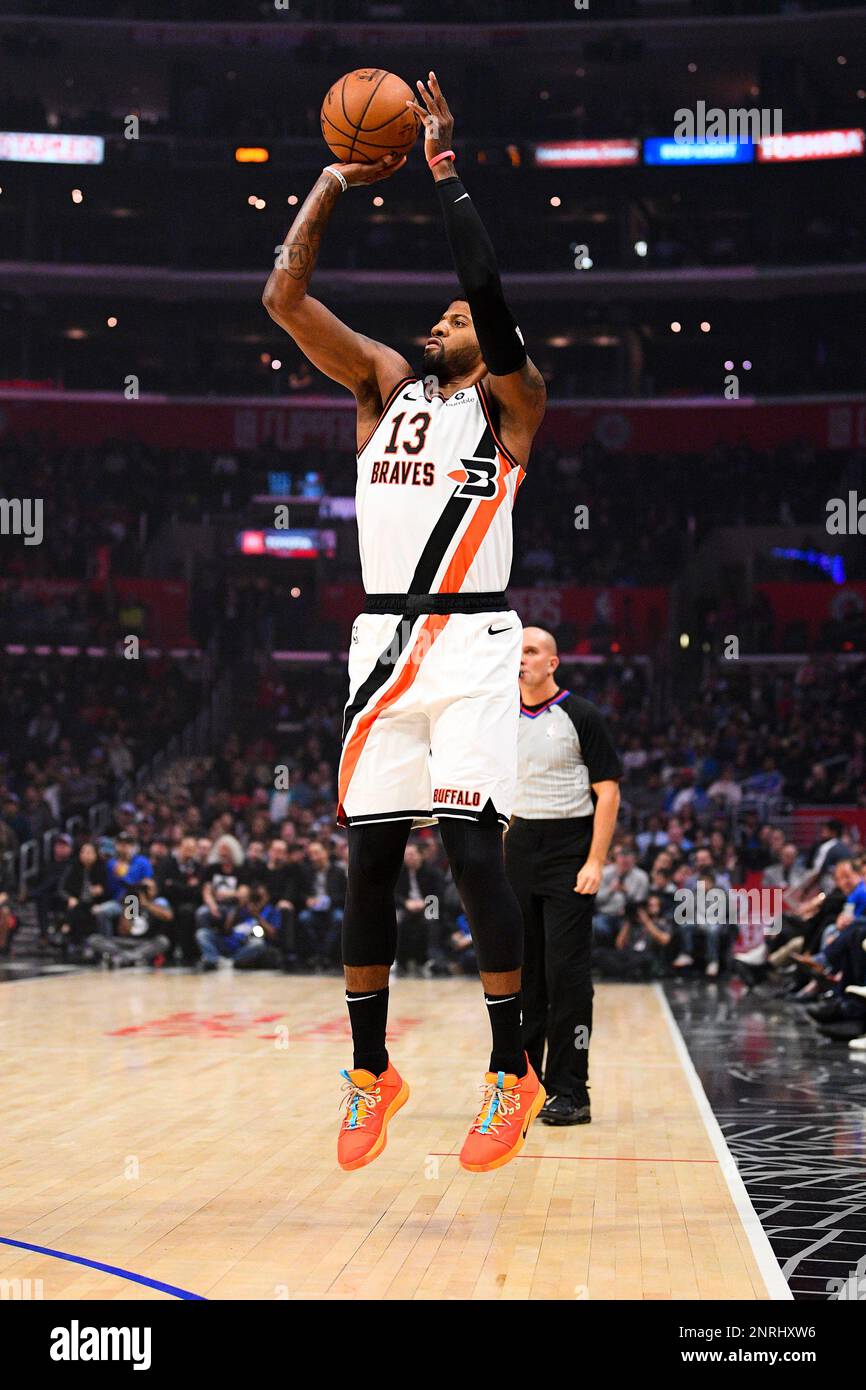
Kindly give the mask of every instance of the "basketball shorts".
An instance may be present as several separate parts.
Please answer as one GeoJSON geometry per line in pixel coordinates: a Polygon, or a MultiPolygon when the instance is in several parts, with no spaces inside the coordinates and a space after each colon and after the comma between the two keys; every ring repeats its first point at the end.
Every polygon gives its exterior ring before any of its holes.
{"type": "Polygon", "coordinates": [[[442,816],[478,820],[489,800],[501,825],[509,822],[516,783],[522,624],[514,609],[483,613],[421,614],[413,618],[396,614],[361,613],[354,623],[349,652],[349,698],[344,713],[342,754],[340,759],[338,820],[345,825],[409,819],[416,826],[435,824],[442,816]]]}

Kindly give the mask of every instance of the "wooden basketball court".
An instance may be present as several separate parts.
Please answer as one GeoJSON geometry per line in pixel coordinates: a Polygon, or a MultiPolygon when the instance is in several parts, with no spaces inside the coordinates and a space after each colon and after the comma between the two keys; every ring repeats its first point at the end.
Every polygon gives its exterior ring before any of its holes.
{"type": "Polygon", "coordinates": [[[389,1046],[413,1092],[379,1160],[354,1174],[340,1171],[334,1157],[341,1068],[351,1063],[341,980],[221,971],[207,976],[126,971],[36,978],[0,987],[4,1136],[0,1172],[0,1281],[35,1280],[44,1299],[132,1299],[200,1296],[209,1299],[762,1299],[791,1297],[718,1131],[660,989],[650,986],[599,986],[591,1065],[593,1123],[568,1130],[534,1125],[523,1153],[503,1170],[481,1176],[463,1172],[456,1157],[477,1103],[490,1038],[477,982],[399,980],[392,985],[389,1046]]]}

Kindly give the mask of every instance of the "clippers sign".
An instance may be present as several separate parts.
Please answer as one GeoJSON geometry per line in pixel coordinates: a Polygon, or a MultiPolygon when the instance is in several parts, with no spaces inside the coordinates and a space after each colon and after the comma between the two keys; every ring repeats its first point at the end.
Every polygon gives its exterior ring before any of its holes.
{"type": "Polygon", "coordinates": [[[32,133],[0,132],[0,160],[14,162],[30,162],[48,164],[101,164],[104,160],[104,138],[96,136],[52,133],[32,133]]]}
{"type": "Polygon", "coordinates": [[[760,162],[793,162],[862,156],[864,152],[864,131],[858,128],[848,129],[790,133],[767,137],[760,140],[758,146],[758,158],[760,162]]]}

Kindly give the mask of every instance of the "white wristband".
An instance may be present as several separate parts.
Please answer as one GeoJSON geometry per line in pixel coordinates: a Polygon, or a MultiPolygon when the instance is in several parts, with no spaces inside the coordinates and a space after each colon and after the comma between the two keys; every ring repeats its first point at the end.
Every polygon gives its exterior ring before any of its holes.
{"type": "Polygon", "coordinates": [[[327,172],[333,175],[339,182],[344,192],[348,189],[348,184],[342,172],[332,166],[325,166],[322,172],[327,172]]]}

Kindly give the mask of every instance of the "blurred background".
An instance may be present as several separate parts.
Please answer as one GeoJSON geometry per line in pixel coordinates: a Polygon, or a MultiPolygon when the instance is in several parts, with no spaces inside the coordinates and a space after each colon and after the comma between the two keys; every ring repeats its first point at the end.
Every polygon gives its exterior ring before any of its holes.
{"type": "MultiPolygon", "coordinates": [[[[553,630],[563,659],[560,681],[601,705],[627,764],[618,845],[650,871],[660,848],[691,869],[701,848],[731,882],[779,871],[787,843],[804,871],[823,868],[829,816],[846,851],[859,856],[866,833],[863,702],[866,685],[866,362],[861,343],[866,297],[866,33],[862,8],[768,0],[592,0],[587,11],[551,0],[502,0],[487,19],[450,0],[430,8],[401,0],[275,4],[77,0],[73,18],[57,3],[0,3],[0,684],[0,949],[14,962],[86,960],[92,912],[72,918],[70,875],[88,841],[106,864],[117,862],[119,835],[174,914],[159,962],[194,964],[204,879],[226,836],[249,889],[264,886],[278,944],[259,964],[336,969],[344,837],[336,830],[334,797],[351,620],[362,604],[354,510],[355,405],[270,322],[260,298],[276,250],[329,154],[318,129],[321,98],[340,74],[364,65],[387,67],[411,82],[435,67],[455,116],[458,165],[496,245],[506,294],[548,385],[549,408],[517,506],[511,600],[524,620],[553,630]],[[782,134],[729,141],[722,152],[674,145],[675,112],[698,107],[780,112],[782,134]],[[15,534],[15,498],[43,499],[43,537],[15,534]],[[300,919],[330,873],[330,916],[300,919]]],[[[425,339],[457,288],[420,145],[398,177],[341,199],[322,246],[311,289],[348,323],[420,363],[425,339]]],[[[441,925],[409,966],[445,973],[471,969],[455,896],[441,925]]],[[[431,872],[446,874],[435,835],[418,837],[431,872]]]]}

